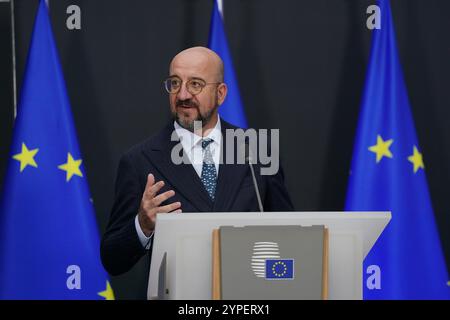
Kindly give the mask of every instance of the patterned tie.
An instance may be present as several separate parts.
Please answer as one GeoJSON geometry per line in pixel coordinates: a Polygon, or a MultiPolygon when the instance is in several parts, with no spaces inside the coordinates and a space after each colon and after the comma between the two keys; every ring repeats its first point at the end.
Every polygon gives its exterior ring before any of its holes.
{"type": "Polygon", "coordinates": [[[201,180],[212,201],[215,199],[216,181],[217,176],[216,169],[212,156],[210,148],[210,143],[214,141],[210,138],[202,140],[202,147],[204,151],[203,162],[201,176],[201,180]]]}

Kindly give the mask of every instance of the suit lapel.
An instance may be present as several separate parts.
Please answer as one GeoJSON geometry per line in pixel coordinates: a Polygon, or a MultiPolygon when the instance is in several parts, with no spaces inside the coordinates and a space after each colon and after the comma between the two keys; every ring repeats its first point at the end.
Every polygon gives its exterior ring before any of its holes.
{"type": "MultiPolygon", "coordinates": [[[[171,141],[171,136],[174,129],[172,124],[167,125],[160,134],[145,147],[143,152],[146,157],[160,172],[169,183],[174,187],[175,191],[183,195],[199,212],[222,211],[220,212],[229,211],[238,193],[242,181],[248,172],[248,165],[242,164],[226,164],[226,146],[225,135],[226,129],[237,129],[221,119],[222,142],[221,145],[221,156],[222,162],[219,166],[219,173],[217,181],[215,201],[214,204],[211,200],[196,172],[191,164],[185,164],[175,165],[171,159],[171,154],[172,150],[180,141],[171,141]]],[[[235,156],[237,149],[235,145],[235,156]]]]}
{"type": "Polygon", "coordinates": [[[191,202],[192,205],[197,208],[198,211],[203,212],[212,211],[213,204],[202,183],[196,172],[191,164],[182,164],[178,165],[174,164],[171,158],[172,149],[180,142],[178,141],[171,141],[171,135],[173,131],[173,124],[169,124],[155,140],[153,143],[144,149],[144,153],[149,161],[155,166],[174,188],[176,193],[178,192],[191,202]]]}
{"type": "MultiPolygon", "coordinates": [[[[248,170],[249,170],[248,165],[242,164],[226,164],[226,140],[225,142],[226,134],[226,129],[237,129],[221,119],[222,142],[221,145],[221,156],[222,162],[219,166],[219,173],[217,182],[215,202],[214,203],[214,211],[229,211],[234,200],[238,193],[240,185],[248,170]]],[[[234,154],[236,158],[237,147],[235,145],[234,150],[234,154]]]]}

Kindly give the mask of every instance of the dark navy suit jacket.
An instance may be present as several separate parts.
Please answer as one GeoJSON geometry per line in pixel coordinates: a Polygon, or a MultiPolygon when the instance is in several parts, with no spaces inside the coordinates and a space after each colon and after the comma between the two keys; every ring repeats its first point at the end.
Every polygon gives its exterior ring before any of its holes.
{"type": "MultiPolygon", "coordinates": [[[[165,184],[160,193],[173,189],[176,194],[161,205],[179,201],[183,212],[254,212],[259,211],[255,189],[253,183],[250,169],[248,164],[220,164],[214,203],[210,198],[194,168],[191,164],[175,165],[171,159],[172,149],[179,141],[171,141],[171,136],[174,129],[173,123],[169,123],[161,132],[135,147],[122,156],[119,164],[115,189],[115,197],[109,223],[101,242],[101,256],[104,267],[111,275],[117,275],[125,272],[132,268],[143,255],[148,254],[150,260],[151,250],[145,250],[140,241],[135,226],[135,220],[146,184],[148,174],[152,173],[155,177],[155,181],[163,180],[165,184]]],[[[254,167],[265,212],[266,211],[293,211],[293,206],[284,183],[284,176],[281,167],[277,174],[271,176],[258,174],[261,167],[257,162],[254,167]]],[[[226,156],[225,129],[237,129],[221,119],[221,126],[223,138],[221,152],[226,156]]]]}

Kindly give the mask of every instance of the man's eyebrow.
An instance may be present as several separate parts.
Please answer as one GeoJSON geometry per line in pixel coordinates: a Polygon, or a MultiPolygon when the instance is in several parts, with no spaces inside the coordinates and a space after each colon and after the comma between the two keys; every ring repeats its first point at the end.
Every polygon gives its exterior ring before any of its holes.
{"type": "MultiPolygon", "coordinates": [[[[205,79],[198,77],[191,77],[187,80],[198,80],[205,81],[205,79]]],[[[168,77],[170,78],[177,78],[181,79],[178,75],[174,74],[173,74],[168,77]]]]}
{"type": "Polygon", "coordinates": [[[188,80],[200,80],[204,82],[207,82],[205,80],[199,77],[192,77],[188,80]]]}

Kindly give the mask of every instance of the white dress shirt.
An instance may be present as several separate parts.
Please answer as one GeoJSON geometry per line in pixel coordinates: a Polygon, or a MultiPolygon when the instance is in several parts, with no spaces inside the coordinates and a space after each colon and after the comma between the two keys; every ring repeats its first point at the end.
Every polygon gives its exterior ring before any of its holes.
{"type": "MultiPolygon", "coordinates": [[[[202,137],[182,127],[174,120],[174,127],[176,132],[179,137],[184,151],[200,179],[201,175],[203,163],[203,157],[204,151],[202,147],[202,137]]],[[[213,141],[209,145],[212,156],[216,169],[216,174],[218,175],[220,160],[220,152],[222,140],[220,117],[219,116],[215,126],[207,136],[203,137],[203,139],[212,139],[213,141]]],[[[135,218],[135,226],[141,243],[145,249],[149,250],[152,242],[153,233],[148,237],[143,233],[138,220],[138,215],[135,218]]]]}
{"type": "MultiPolygon", "coordinates": [[[[204,151],[202,147],[202,137],[182,127],[176,122],[174,122],[175,130],[180,139],[183,149],[194,168],[200,178],[201,176],[203,161],[204,151]]],[[[214,128],[211,130],[207,136],[203,137],[203,139],[211,139],[214,141],[209,144],[213,160],[215,164],[217,175],[219,170],[220,156],[220,149],[222,141],[220,118],[219,118],[214,128]]]]}

